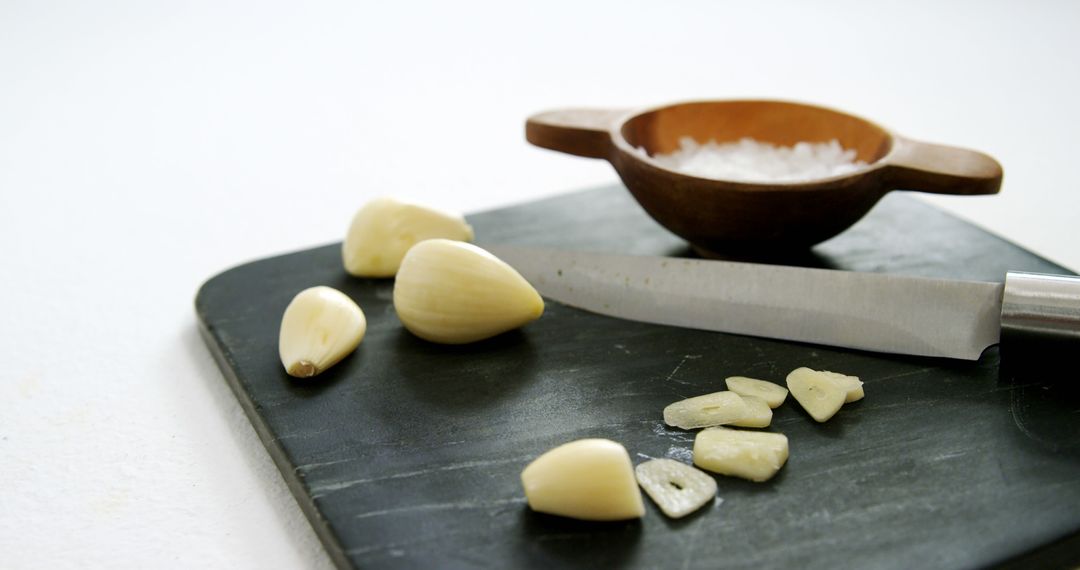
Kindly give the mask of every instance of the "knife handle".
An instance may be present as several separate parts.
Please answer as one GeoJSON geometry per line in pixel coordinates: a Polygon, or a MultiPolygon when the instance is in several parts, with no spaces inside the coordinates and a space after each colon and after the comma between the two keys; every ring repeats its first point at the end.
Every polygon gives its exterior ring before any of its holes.
{"type": "Polygon", "coordinates": [[[1001,313],[1001,344],[1003,353],[1019,353],[1042,354],[1059,353],[1063,355],[1080,350],[1080,277],[1017,272],[1008,272],[1005,280],[1001,313]]]}

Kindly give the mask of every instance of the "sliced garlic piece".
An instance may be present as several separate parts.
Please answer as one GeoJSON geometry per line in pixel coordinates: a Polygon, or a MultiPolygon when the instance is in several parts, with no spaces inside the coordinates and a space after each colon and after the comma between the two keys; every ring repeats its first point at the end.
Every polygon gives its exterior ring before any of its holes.
{"type": "Polygon", "coordinates": [[[442,239],[423,241],[410,249],[403,260],[396,279],[393,294],[394,307],[401,322],[412,333],[429,341],[448,344],[461,344],[482,340],[519,327],[540,317],[544,309],[543,300],[534,288],[510,266],[483,249],[467,243],[442,239]]]}
{"type": "Polygon", "coordinates": [[[765,401],[757,397],[751,396],[743,396],[742,399],[745,405],[746,410],[743,416],[738,420],[726,423],[729,425],[741,427],[760,428],[769,427],[773,415],[772,410],[765,401]]]}
{"type": "Polygon", "coordinates": [[[727,424],[744,418],[749,413],[741,396],[731,391],[723,391],[685,399],[669,405],[663,411],[664,420],[667,425],[685,429],[690,429],[727,424]]]}
{"type": "Polygon", "coordinates": [[[726,383],[728,390],[735,392],[743,396],[751,396],[759,398],[765,401],[770,408],[777,408],[783,403],[788,394],[788,389],[771,382],[746,377],[736,376],[726,378],[726,383]]]}
{"type": "Polygon", "coordinates": [[[847,387],[834,378],[809,368],[802,367],[791,372],[787,377],[787,385],[792,395],[817,422],[824,422],[831,418],[840,408],[844,403],[847,396],[847,387]]]}
{"type": "Polygon", "coordinates": [[[324,371],[355,350],[362,340],[366,331],[366,319],[360,307],[341,291],[325,286],[317,286],[303,290],[293,298],[283,314],[279,334],[279,354],[281,361],[289,375],[301,378],[314,376],[324,371]]]}
{"type": "Polygon", "coordinates": [[[663,458],[650,460],[640,464],[634,469],[639,484],[665,515],[671,518],[680,518],[697,510],[714,499],[717,492],[717,483],[712,477],[693,467],[672,459],[663,458]]]}
{"type": "Polygon", "coordinates": [[[696,437],[693,451],[694,463],[703,469],[724,475],[734,476],[758,482],[770,479],[784,464],[789,456],[788,440],[783,434],[767,432],[737,430],[721,427],[714,427],[699,432],[696,437]]]}
{"type": "Polygon", "coordinates": [[[823,374],[839,382],[846,391],[845,403],[850,403],[862,399],[865,395],[863,387],[863,383],[858,377],[827,371],[819,371],[823,374]]]}
{"type": "Polygon", "coordinates": [[[444,212],[421,205],[408,203],[385,197],[370,201],[357,212],[353,218],[342,247],[342,257],[346,271],[354,276],[369,277],[391,277],[395,275],[405,254],[415,244],[426,239],[441,238],[470,242],[474,236],[473,230],[460,215],[444,212]]]}
{"type": "Polygon", "coordinates": [[[529,506],[536,511],[584,520],[603,521],[637,518],[644,515],[644,506],[634,475],[634,470],[628,452],[621,444],[605,439],[581,439],[562,445],[548,451],[533,461],[522,471],[521,479],[529,506]]]}

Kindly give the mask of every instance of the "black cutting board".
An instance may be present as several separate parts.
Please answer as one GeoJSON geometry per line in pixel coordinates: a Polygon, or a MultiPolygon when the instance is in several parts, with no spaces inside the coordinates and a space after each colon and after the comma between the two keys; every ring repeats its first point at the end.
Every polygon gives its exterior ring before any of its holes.
{"type": "MultiPolygon", "coordinates": [[[[200,289],[195,304],[208,345],[300,505],[337,565],[364,568],[839,568],[906,568],[1053,565],[1077,562],[1080,525],[1080,405],[1075,390],[1051,373],[999,372],[999,351],[992,347],[977,363],[885,355],[621,321],[548,302],[544,317],[521,330],[470,346],[440,346],[419,340],[402,329],[391,306],[392,281],[349,278],[342,269],[338,244],[248,263],[212,278],[200,289]],[[688,460],[694,433],[664,427],[660,410],[677,399],[723,389],[726,375],[745,375],[783,383],[786,373],[800,365],[858,375],[865,383],[866,399],[846,406],[828,424],[815,424],[791,399],[776,412],[770,429],[788,435],[791,459],[775,478],[765,484],[718,476],[720,501],[683,520],[669,521],[650,503],[642,521],[588,524],[532,513],[525,504],[518,474],[531,459],[554,446],[583,437],[604,437],[624,443],[636,463],[652,456],[688,460]],[[296,292],[315,284],[340,288],[362,306],[368,318],[368,333],[358,351],[319,378],[300,381],[287,377],[277,358],[277,336],[281,313],[296,292]]],[[[908,196],[893,193],[851,230],[801,255],[776,262],[863,271],[1000,281],[1008,269],[1066,274],[1066,270],[908,196]]],[[[469,216],[480,242],[538,244],[609,252],[690,256],[685,244],[652,222],[621,187],[605,187],[469,216]]]]}

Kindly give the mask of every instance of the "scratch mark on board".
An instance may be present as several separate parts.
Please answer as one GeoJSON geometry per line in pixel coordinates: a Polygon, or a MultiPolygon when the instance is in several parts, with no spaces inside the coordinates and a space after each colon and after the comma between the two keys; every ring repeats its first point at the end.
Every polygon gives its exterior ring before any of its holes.
{"type": "Polygon", "coordinates": [[[682,384],[687,384],[689,383],[679,380],[675,380],[674,377],[682,367],[688,360],[701,358],[701,355],[684,355],[680,361],[675,367],[668,375],[665,379],[665,382],[672,381],[682,384]]]}
{"type": "Polygon", "coordinates": [[[930,460],[935,462],[947,460],[967,455],[968,452],[965,450],[957,450],[959,451],[954,451],[942,453],[937,455],[930,460]]]}
{"type": "Polygon", "coordinates": [[[319,498],[330,492],[346,489],[358,485],[375,482],[408,478],[437,473],[512,463],[524,463],[535,458],[532,456],[523,456],[505,459],[468,461],[427,469],[397,473],[383,476],[363,478],[311,487],[311,498],[319,498]]]}
{"type": "Polygon", "coordinates": [[[526,499],[521,497],[488,501],[465,501],[445,503],[432,503],[378,510],[359,514],[353,518],[359,519],[384,516],[402,513],[451,510],[466,510],[526,503],[526,499]]]}
{"type": "Polygon", "coordinates": [[[874,378],[875,381],[881,381],[906,377],[925,373],[936,370],[934,367],[925,367],[914,370],[899,373],[880,377],[874,378]]]}
{"type": "Polygon", "coordinates": [[[397,542],[384,544],[373,544],[349,549],[345,553],[351,556],[360,556],[374,554],[381,552],[400,551],[404,553],[404,548],[414,546],[420,544],[444,540],[462,535],[469,534],[468,530],[455,530],[457,531],[441,532],[437,535],[397,542]]]}
{"type": "Polygon", "coordinates": [[[345,459],[322,462],[315,462],[298,465],[294,469],[295,472],[307,471],[318,468],[336,465],[345,463],[355,460],[351,458],[349,459],[345,459]]]}

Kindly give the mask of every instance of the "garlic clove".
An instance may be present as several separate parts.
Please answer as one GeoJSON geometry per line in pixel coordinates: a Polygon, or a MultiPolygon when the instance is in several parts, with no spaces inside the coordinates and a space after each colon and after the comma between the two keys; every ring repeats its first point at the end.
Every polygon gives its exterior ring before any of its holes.
{"type": "Polygon", "coordinates": [[[837,381],[846,391],[845,403],[850,403],[862,399],[865,395],[863,387],[863,383],[858,377],[827,371],[821,371],[819,372],[837,381]]]}
{"type": "Polygon", "coordinates": [[[421,205],[408,203],[385,197],[370,201],[357,212],[353,218],[342,247],[342,257],[346,271],[352,275],[363,277],[391,277],[395,275],[405,254],[415,244],[427,239],[442,238],[470,242],[474,237],[473,230],[460,215],[445,212],[421,205]]]}
{"type": "Polygon", "coordinates": [[[544,309],[543,300],[534,288],[510,266],[483,249],[467,243],[442,239],[433,239],[416,244],[406,255],[397,274],[393,294],[394,307],[401,322],[411,332],[422,339],[445,344],[462,344],[482,340],[519,327],[540,317],[544,309]]]}
{"type": "Polygon", "coordinates": [[[699,509],[714,499],[717,492],[717,484],[714,478],[693,467],[671,459],[653,459],[638,465],[635,469],[635,474],[639,484],[665,515],[671,518],[680,518],[699,509]]]}
{"type": "Polygon", "coordinates": [[[279,335],[279,354],[283,365],[289,375],[300,378],[315,376],[332,366],[356,349],[366,333],[366,319],[360,307],[341,291],[325,286],[317,286],[303,290],[293,298],[283,314],[279,335]]]}
{"type": "Polygon", "coordinates": [[[740,376],[726,378],[726,385],[729,390],[737,393],[743,396],[751,396],[759,398],[765,401],[770,408],[775,408],[780,406],[784,401],[788,394],[788,389],[771,382],[740,376]]]}
{"type": "Polygon", "coordinates": [[[664,421],[667,425],[684,429],[691,429],[726,424],[740,420],[747,415],[748,410],[742,397],[732,391],[723,391],[685,399],[669,405],[663,410],[664,421]]]}
{"type": "Polygon", "coordinates": [[[727,425],[742,427],[757,428],[764,428],[770,425],[773,414],[772,410],[765,401],[757,397],[751,396],[741,396],[745,406],[745,412],[743,416],[737,420],[728,422],[727,425]]]}
{"type": "Polygon", "coordinates": [[[789,455],[788,440],[783,434],[767,432],[736,430],[722,427],[712,427],[699,432],[695,438],[693,453],[694,463],[703,469],[720,474],[738,477],[758,482],[766,481],[775,475],[785,463],[789,455]]]}
{"type": "Polygon", "coordinates": [[[621,444],[605,439],[581,439],[553,448],[530,463],[521,473],[521,479],[529,506],[535,511],[590,521],[608,521],[638,518],[644,515],[644,506],[634,474],[634,469],[627,451],[621,444]]]}
{"type": "Polygon", "coordinates": [[[808,368],[802,367],[791,372],[787,377],[787,385],[792,395],[809,414],[818,422],[824,422],[830,419],[844,404],[848,393],[848,385],[842,383],[833,377],[808,368]]]}

